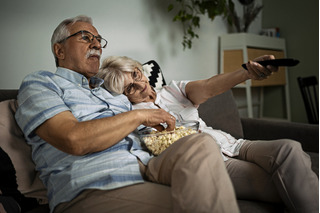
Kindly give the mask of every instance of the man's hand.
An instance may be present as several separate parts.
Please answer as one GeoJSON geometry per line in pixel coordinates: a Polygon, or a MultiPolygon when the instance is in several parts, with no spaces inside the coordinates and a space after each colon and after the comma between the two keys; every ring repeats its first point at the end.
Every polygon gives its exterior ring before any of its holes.
{"type": "Polygon", "coordinates": [[[166,131],[167,130],[169,131],[174,130],[175,126],[175,121],[176,121],[175,117],[170,114],[164,110],[162,109],[139,109],[141,115],[140,115],[143,120],[142,124],[146,126],[155,128],[159,131],[165,130],[164,129],[164,127],[160,124],[166,123],[167,125],[166,131]]]}
{"type": "Polygon", "coordinates": [[[276,72],[278,71],[278,67],[276,67],[269,65],[266,67],[263,66],[258,63],[254,62],[257,61],[271,60],[276,58],[272,55],[265,55],[254,59],[253,61],[249,61],[246,65],[248,70],[246,70],[248,78],[255,80],[263,80],[267,78],[274,72],[276,72]]]}

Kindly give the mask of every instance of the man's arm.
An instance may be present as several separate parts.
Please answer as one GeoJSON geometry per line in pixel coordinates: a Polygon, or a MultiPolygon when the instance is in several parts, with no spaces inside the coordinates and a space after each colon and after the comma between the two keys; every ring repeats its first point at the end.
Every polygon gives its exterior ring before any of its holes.
{"type": "Polygon", "coordinates": [[[162,123],[168,123],[168,130],[172,130],[175,125],[175,121],[170,114],[161,109],[151,110],[135,110],[119,114],[115,116],[99,119],[81,122],[76,119],[70,111],[64,111],[51,118],[46,121],[36,129],[36,134],[41,138],[58,149],[67,153],[75,155],[82,155],[103,150],[112,146],[132,132],[140,125],[142,124],[146,126],[156,126],[162,123]]]}
{"type": "MultiPolygon", "coordinates": [[[[193,102],[193,104],[198,105],[204,102],[210,98],[214,96],[218,95],[230,89],[236,85],[240,83],[249,79],[257,80],[261,80],[265,79],[274,72],[277,71],[277,67],[269,66],[266,68],[257,63],[250,61],[247,65],[248,70],[240,69],[230,73],[225,73],[214,76],[208,79],[189,82],[186,86],[186,94],[189,100],[193,102]],[[264,73],[264,77],[259,76],[264,73]]],[[[262,56],[255,59],[255,61],[264,60],[274,59],[274,56],[262,56]]]]}

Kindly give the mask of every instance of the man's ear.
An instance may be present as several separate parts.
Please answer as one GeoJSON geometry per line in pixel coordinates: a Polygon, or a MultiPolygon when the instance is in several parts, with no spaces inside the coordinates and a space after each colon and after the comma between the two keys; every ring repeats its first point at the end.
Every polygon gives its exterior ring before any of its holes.
{"type": "Polygon", "coordinates": [[[58,59],[63,60],[65,58],[65,54],[64,45],[59,43],[55,43],[54,46],[54,51],[55,55],[58,59]]]}

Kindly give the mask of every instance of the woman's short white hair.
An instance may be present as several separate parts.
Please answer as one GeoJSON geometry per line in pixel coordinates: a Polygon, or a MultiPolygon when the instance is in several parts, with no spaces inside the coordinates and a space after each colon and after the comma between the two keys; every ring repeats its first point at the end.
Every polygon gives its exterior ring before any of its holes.
{"type": "Polygon", "coordinates": [[[102,78],[104,81],[103,87],[111,92],[117,93],[118,94],[122,94],[124,91],[124,81],[126,77],[125,72],[134,72],[136,67],[137,68],[142,71],[142,64],[137,61],[125,56],[110,56],[104,60],[100,69],[96,77],[102,78]]]}
{"type": "Polygon", "coordinates": [[[57,43],[61,42],[64,39],[70,35],[70,32],[67,26],[67,25],[71,24],[71,25],[77,22],[84,22],[88,23],[92,25],[93,24],[92,19],[93,18],[84,15],[80,15],[73,18],[70,18],[66,19],[59,24],[54,31],[51,40],[51,49],[53,54],[55,58],[56,65],[57,67],[59,66],[57,57],[56,56],[54,52],[54,44],[57,43]]]}

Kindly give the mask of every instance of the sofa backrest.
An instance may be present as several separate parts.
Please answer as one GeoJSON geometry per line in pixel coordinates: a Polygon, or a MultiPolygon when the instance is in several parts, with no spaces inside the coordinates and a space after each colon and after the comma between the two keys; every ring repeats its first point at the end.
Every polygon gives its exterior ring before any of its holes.
{"type": "Polygon", "coordinates": [[[221,130],[226,132],[230,134],[236,138],[243,138],[243,131],[241,121],[236,103],[235,102],[232,91],[230,89],[224,93],[209,99],[209,100],[199,106],[199,113],[200,117],[204,120],[207,125],[212,127],[212,128],[221,130]]]}
{"type": "Polygon", "coordinates": [[[7,90],[0,90],[0,101],[10,100],[11,99],[16,99],[18,94],[18,90],[9,90],[5,89],[7,90]]]}

